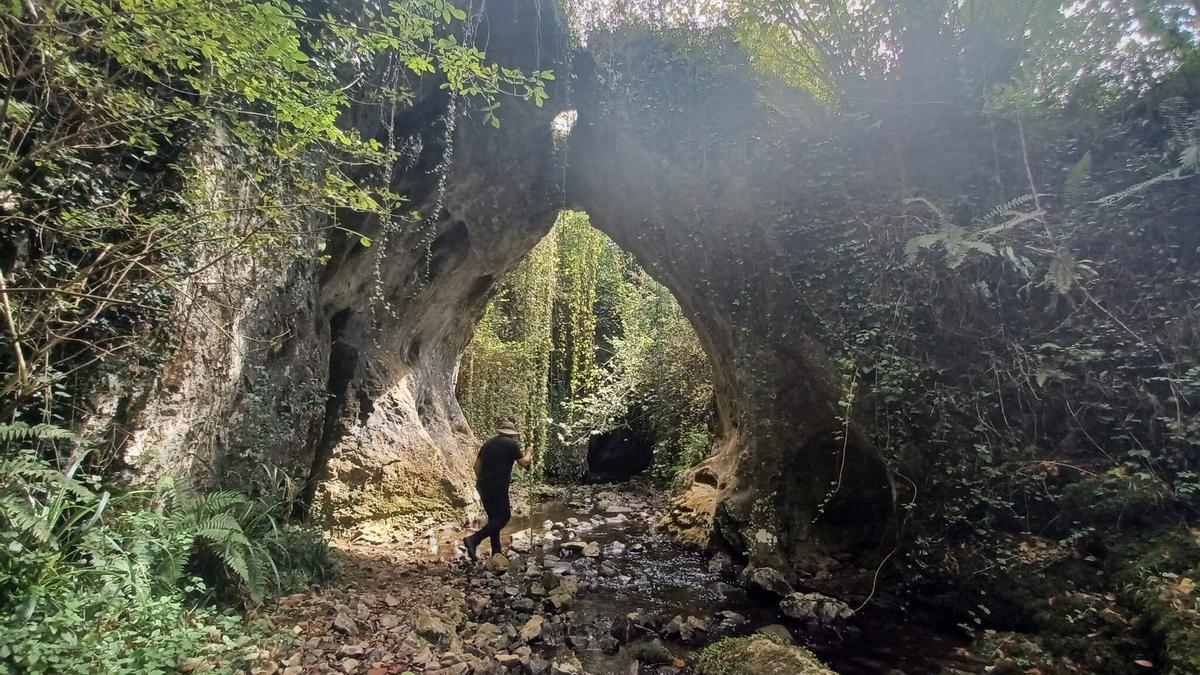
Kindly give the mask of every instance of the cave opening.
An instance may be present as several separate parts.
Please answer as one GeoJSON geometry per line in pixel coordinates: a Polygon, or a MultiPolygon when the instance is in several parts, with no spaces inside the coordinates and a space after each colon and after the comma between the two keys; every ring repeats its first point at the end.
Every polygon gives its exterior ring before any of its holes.
{"type": "Polygon", "coordinates": [[[456,396],[473,431],[481,438],[489,437],[504,419],[517,420],[524,441],[539,449],[533,477],[557,484],[623,482],[642,475],[661,482],[705,459],[713,442],[713,369],[701,341],[672,293],[648,274],[632,255],[592,225],[586,212],[563,210],[548,233],[498,284],[461,358],[456,379],[456,396]]]}

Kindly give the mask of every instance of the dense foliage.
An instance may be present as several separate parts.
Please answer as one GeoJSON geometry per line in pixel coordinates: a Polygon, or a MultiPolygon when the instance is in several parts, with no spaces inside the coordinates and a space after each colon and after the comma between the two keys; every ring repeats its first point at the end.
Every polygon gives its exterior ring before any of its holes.
{"type": "Polygon", "coordinates": [[[151,488],[128,489],[83,471],[85,454],[71,433],[48,425],[0,424],[0,437],[5,459],[0,460],[0,649],[0,668],[17,672],[169,672],[200,651],[229,664],[238,659],[235,641],[246,630],[239,615],[202,604],[205,599],[256,603],[267,593],[288,592],[329,579],[334,570],[330,552],[320,534],[288,523],[296,490],[280,473],[268,470],[257,498],[234,491],[198,493],[166,474],[151,488]],[[61,467],[41,458],[62,451],[61,467]]]}
{"type": "Polygon", "coordinates": [[[632,258],[590,224],[586,214],[564,210],[552,231],[501,284],[463,357],[458,383],[458,396],[474,429],[486,434],[507,416],[521,420],[530,440],[543,449],[542,474],[555,480],[579,480],[586,471],[586,452],[590,436],[616,428],[636,428],[654,441],[656,477],[667,479],[705,457],[710,443],[711,368],[694,330],[667,289],[651,279],[632,258]]]}
{"type": "Polygon", "coordinates": [[[230,0],[213,4],[182,1],[65,2],[5,4],[0,10],[1,132],[5,139],[0,161],[0,265],[0,314],[3,318],[0,411],[72,420],[72,391],[99,370],[118,371],[124,361],[150,367],[164,340],[156,333],[177,302],[192,305],[204,315],[204,274],[223,261],[238,257],[272,269],[313,251],[315,240],[336,234],[321,216],[339,208],[373,212],[390,221],[404,200],[369,177],[393,163],[403,150],[395,141],[364,138],[342,120],[352,101],[390,111],[412,103],[423,79],[466,98],[496,125],[498,97],[510,94],[543,101],[545,73],[526,74],[486,62],[472,42],[475,18],[444,0],[373,2],[356,6],[230,0]]]}
{"type": "Polygon", "coordinates": [[[742,297],[746,324],[790,331],[798,323],[830,353],[841,375],[843,423],[861,426],[890,467],[899,508],[896,537],[882,545],[877,582],[892,574],[912,602],[936,608],[970,630],[985,626],[1037,635],[981,640],[989,665],[1054,672],[1135,672],[1148,666],[1181,673],[1197,668],[1195,567],[1198,449],[1196,365],[1199,361],[1197,184],[1200,179],[1200,14],[1191,2],[729,2],[695,21],[695,2],[629,2],[608,24],[592,17],[588,39],[610,94],[603,104],[645,144],[700,173],[695,146],[713,153],[743,132],[719,113],[697,110],[697,96],[745,86],[745,62],[762,77],[751,89],[769,108],[754,140],[773,149],[738,166],[763,202],[762,221],[782,224],[771,234],[803,259],[772,258],[771,269],[743,264],[745,276],[773,274],[796,288],[804,308],[756,317],[768,298],[742,297]],[[670,19],[657,25],[635,18],[648,5],[670,19]],[[1153,664],[1141,657],[1147,645],[1159,655],[1153,664]]]}
{"type": "Polygon", "coordinates": [[[108,419],[92,419],[96,390],[108,381],[130,386],[140,373],[154,372],[178,346],[180,326],[197,319],[216,334],[230,334],[220,316],[226,301],[302,259],[318,259],[327,238],[348,236],[372,244],[358,233],[338,231],[334,211],[367,212],[401,225],[404,199],[378,180],[406,150],[394,136],[364,137],[347,119],[351,104],[387,116],[414,104],[421,90],[445,90],[459,111],[476,111],[483,122],[499,126],[499,99],[510,95],[542,104],[550,72],[525,73],[488,62],[473,40],[479,17],[445,0],[401,0],[345,4],[283,0],[57,0],[4,3],[0,8],[0,462],[0,670],[7,672],[169,672],[199,652],[235,659],[240,617],[212,604],[252,602],[328,578],[330,555],[321,534],[293,525],[295,489],[279,470],[263,468],[256,476],[220,476],[217,484],[194,488],[185,476],[166,476],[154,487],[124,485],[119,474],[121,433],[102,439],[108,419]],[[233,280],[216,272],[230,266],[245,272],[233,280]]]}

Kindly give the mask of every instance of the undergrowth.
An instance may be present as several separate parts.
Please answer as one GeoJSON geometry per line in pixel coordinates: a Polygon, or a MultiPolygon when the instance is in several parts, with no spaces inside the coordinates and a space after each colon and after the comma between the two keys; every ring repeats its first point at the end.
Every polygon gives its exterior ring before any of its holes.
{"type": "Polygon", "coordinates": [[[330,551],[318,532],[286,522],[292,508],[290,483],[277,472],[268,471],[266,484],[255,498],[233,490],[204,493],[169,476],[147,488],[120,487],[83,471],[87,450],[56,427],[0,424],[3,450],[0,461],[0,672],[170,672],[189,658],[203,655],[229,667],[238,660],[239,637],[250,631],[234,607],[329,580],[335,571],[330,551]],[[61,457],[65,448],[67,460],[48,461],[44,457],[61,457]]]}

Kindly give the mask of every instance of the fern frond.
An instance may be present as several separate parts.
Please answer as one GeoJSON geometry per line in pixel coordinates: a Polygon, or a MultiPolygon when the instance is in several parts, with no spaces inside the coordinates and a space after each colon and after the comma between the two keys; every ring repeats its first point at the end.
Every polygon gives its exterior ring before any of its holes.
{"type": "Polygon", "coordinates": [[[1178,96],[1163,100],[1159,105],[1159,113],[1171,133],[1171,144],[1182,145],[1187,144],[1190,133],[1190,122],[1187,110],[1187,99],[1178,96]]]}
{"type": "Polygon", "coordinates": [[[934,214],[937,224],[946,225],[952,222],[947,213],[930,200],[922,197],[914,197],[903,200],[904,205],[918,204],[924,206],[934,214]]]}
{"type": "Polygon", "coordinates": [[[9,423],[0,423],[0,442],[12,442],[30,440],[73,440],[77,437],[70,431],[51,424],[41,424],[31,425],[18,421],[9,423]]]}
{"type": "Polygon", "coordinates": [[[27,533],[39,544],[52,544],[54,539],[53,525],[44,512],[40,512],[36,506],[14,494],[0,494],[0,517],[6,520],[13,529],[27,533]]]}
{"type": "Polygon", "coordinates": [[[1026,193],[994,207],[982,217],[976,219],[976,222],[981,224],[990,222],[1000,216],[1012,213],[1019,207],[1034,201],[1036,196],[1031,193],[1026,193]]]}

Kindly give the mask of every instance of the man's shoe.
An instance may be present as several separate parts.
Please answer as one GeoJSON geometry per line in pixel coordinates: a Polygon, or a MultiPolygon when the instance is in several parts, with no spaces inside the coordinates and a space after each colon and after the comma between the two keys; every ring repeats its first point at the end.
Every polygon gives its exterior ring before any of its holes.
{"type": "Polygon", "coordinates": [[[473,546],[471,544],[468,537],[464,537],[462,541],[463,545],[466,550],[467,555],[469,559],[473,562],[477,562],[478,560],[476,553],[476,549],[477,545],[473,546]]]}

